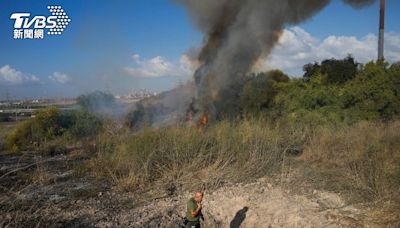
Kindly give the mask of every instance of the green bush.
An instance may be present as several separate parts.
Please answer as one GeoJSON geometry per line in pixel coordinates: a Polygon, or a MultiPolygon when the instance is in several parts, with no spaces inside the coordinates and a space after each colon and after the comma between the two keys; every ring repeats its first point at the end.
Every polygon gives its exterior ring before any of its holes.
{"type": "Polygon", "coordinates": [[[20,150],[22,146],[31,144],[30,140],[32,133],[32,128],[33,122],[31,121],[23,121],[17,125],[11,133],[7,134],[4,141],[5,147],[8,151],[12,152],[16,152],[20,150]]]}
{"type": "Polygon", "coordinates": [[[324,75],[324,82],[331,84],[343,84],[350,80],[354,79],[357,73],[359,64],[358,64],[351,55],[342,60],[329,59],[322,61],[321,64],[316,63],[312,64],[308,64],[303,67],[304,73],[305,71],[303,78],[307,81],[311,80],[315,76],[319,74],[324,75]]]}
{"type": "Polygon", "coordinates": [[[66,112],[63,116],[63,120],[62,125],[65,130],[66,128],[66,133],[70,135],[74,138],[77,138],[94,136],[98,133],[102,125],[101,119],[94,115],[86,111],[82,110],[74,110],[66,112]]]}
{"type": "Polygon", "coordinates": [[[359,73],[355,79],[346,85],[343,89],[343,93],[341,97],[342,106],[345,110],[349,110],[353,113],[355,112],[364,113],[365,116],[386,119],[392,119],[400,114],[400,67],[394,65],[389,68],[382,64],[368,63],[359,73]]]}
{"type": "MultiPolygon", "coordinates": [[[[269,117],[273,120],[282,121],[296,122],[314,125],[329,123],[337,124],[344,123],[352,124],[364,120],[389,120],[398,119],[400,112],[400,66],[396,64],[391,65],[383,63],[376,63],[372,62],[362,66],[358,66],[357,71],[355,76],[353,76],[355,65],[347,72],[350,76],[343,76],[346,80],[336,83],[327,83],[327,77],[321,69],[308,69],[308,73],[307,80],[297,79],[293,79],[277,83],[265,76],[252,78],[244,87],[241,99],[241,105],[245,114],[261,115],[260,113],[269,117]]],[[[346,64],[355,64],[354,60],[345,59],[346,64]]],[[[333,64],[332,69],[336,69],[333,64]]],[[[323,65],[328,63],[324,62],[323,65]]]]}
{"type": "Polygon", "coordinates": [[[5,138],[5,147],[10,151],[17,151],[39,146],[62,136],[67,136],[74,139],[78,139],[84,137],[94,136],[100,129],[102,124],[100,119],[92,114],[82,110],[75,110],[64,112],[64,113],[54,107],[40,110],[36,113],[34,118],[20,122],[5,138]]]}
{"type": "Polygon", "coordinates": [[[35,118],[23,121],[17,125],[13,131],[10,134],[6,135],[5,142],[6,148],[11,151],[16,151],[21,149],[25,149],[30,146],[39,144],[45,142],[54,138],[57,136],[62,134],[62,128],[57,124],[61,114],[59,110],[55,108],[49,108],[38,111],[35,115],[35,118]]]}
{"type": "Polygon", "coordinates": [[[277,84],[281,83],[285,83],[289,82],[289,77],[282,72],[277,70],[265,73],[261,73],[250,76],[249,80],[244,84],[241,95],[240,100],[240,107],[243,112],[247,114],[257,115],[261,112],[266,110],[270,108],[273,101],[278,92],[277,88],[277,84]]]}
{"type": "Polygon", "coordinates": [[[106,113],[110,111],[116,105],[114,96],[112,94],[106,93],[99,91],[94,91],[94,92],[79,96],[77,99],[77,103],[85,110],[92,112],[95,112],[106,113]]]}

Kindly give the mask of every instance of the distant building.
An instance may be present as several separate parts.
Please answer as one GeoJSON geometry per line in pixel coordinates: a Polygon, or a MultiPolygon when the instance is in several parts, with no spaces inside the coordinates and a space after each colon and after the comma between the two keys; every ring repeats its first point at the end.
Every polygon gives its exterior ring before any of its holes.
{"type": "Polygon", "coordinates": [[[116,99],[129,100],[139,100],[150,97],[158,95],[157,94],[156,92],[152,92],[146,89],[142,89],[138,91],[133,91],[129,93],[126,95],[119,95],[115,96],[116,99]]]}

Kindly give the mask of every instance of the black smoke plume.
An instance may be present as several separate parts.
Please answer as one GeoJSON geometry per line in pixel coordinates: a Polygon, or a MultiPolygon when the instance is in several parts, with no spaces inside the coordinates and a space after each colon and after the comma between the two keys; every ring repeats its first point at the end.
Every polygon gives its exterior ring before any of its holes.
{"type": "MultiPolygon", "coordinates": [[[[198,113],[207,112],[211,118],[217,116],[221,109],[216,105],[232,99],[232,93],[227,92],[238,80],[251,71],[254,64],[262,57],[268,56],[277,42],[285,26],[298,24],[310,18],[329,4],[331,0],[175,0],[186,8],[195,24],[205,35],[205,43],[198,57],[200,66],[195,73],[194,77],[196,85],[195,109],[198,113]]],[[[375,0],[342,0],[346,3],[356,8],[373,3],[375,0]]]]}

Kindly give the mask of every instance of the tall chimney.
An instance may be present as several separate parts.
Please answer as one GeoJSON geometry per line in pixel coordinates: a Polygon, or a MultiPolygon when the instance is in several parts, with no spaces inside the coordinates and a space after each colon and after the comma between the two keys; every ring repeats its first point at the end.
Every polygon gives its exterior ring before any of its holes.
{"type": "Polygon", "coordinates": [[[378,59],[379,61],[383,61],[384,59],[384,38],[385,20],[385,0],[380,0],[380,21],[379,32],[378,55],[378,59]]]}

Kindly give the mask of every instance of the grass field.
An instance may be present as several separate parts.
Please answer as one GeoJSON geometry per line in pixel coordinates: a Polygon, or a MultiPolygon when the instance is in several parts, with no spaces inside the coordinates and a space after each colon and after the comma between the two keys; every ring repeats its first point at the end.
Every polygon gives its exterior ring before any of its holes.
{"type": "Polygon", "coordinates": [[[17,123],[15,122],[0,122],[0,153],[2,150],[4,137],[15,127],[17,123]]]}
{"type": "MultiPolygon", "coordinates": [[[[350,203],[370,205],[381,209],[375,212],[386,214],[384,221],[394,225],[399,219],[398,214],[400,202],[400,126],[400,121],[385,122],[363,121],[353,125],[339,124],[341,125],[299,126],[288,124],[274,124],[262,119],[248,118],[235,121],[221,121],[202,129],[182,125],[156,129],[148,128],[135,132],[112,121],[102,124],[102,130],[89,137],[83,138],[61,135],[52,137],[47,141],[43,141],[39,151],[31,151],[46,156],[65,154],[82,161],[74,161],[73,173],[76,178],[92,176],[104,183],[109,183],[120,192],[132,192],[136,194],[148,193],[152,196],[165,192],[173,196],[176,192],[199,189],[208,190],[215,190],[228,184],[253,182],[262,177],[274,179],[278,185],[285,186],[295,192],[302,188],[327,190],[343,195],[350,203]]],[[[2,138],[17,124],[13,123],[1,123],[0,136],[2,138]]],[[[34,180],[45,180],[51,172],[41,170],[39,165],[34,180]]],[[[25,129],[25,124],[21,124],[17,129],[25,129]]],[[[27,142],[33,139],[27,138],[27,142]]]]}

